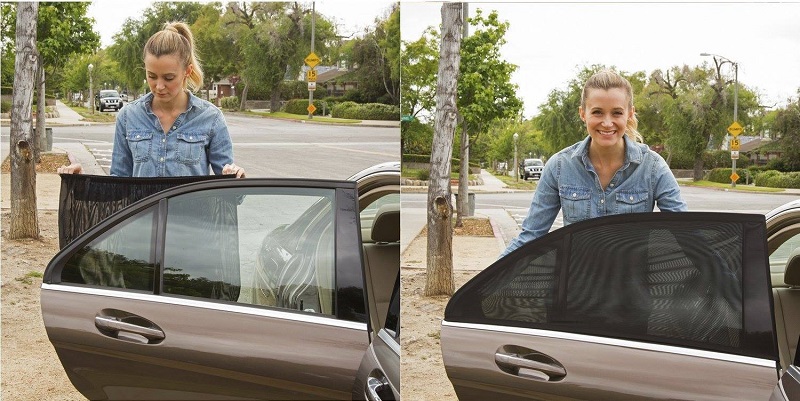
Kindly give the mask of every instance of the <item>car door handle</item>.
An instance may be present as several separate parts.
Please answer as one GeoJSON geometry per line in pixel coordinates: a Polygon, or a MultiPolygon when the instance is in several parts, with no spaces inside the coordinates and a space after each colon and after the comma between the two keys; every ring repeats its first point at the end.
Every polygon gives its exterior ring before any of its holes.
{"type": "Polygon", "coordinates": [[[382,399],[379,394],[386,391],[389,385],[388,381],[384,378],[381,379],[371,376],[367,378],[366,387],[366,393],[368,401],[381,401],[382,399]]]}
{"type": "Polygon", "coordinates": [[[505,372],[520,376],[520,369],[532,370],[546,375],[548,381],[555,381],[563,379],[567,373],[565,368],[560,364],[548,356],[540,353],[534,352],[525,354],[509,353],[499,351],[495,353],[495,363],[505,372]]]}
{"type": "MultiPolygon", "coordinates": [[[[127,322],[117,317],[111,316],[95,316],[95,325],[102,330],[116,334],[120,332],[124,332],[136,334],[143,336],[151,342],[163,340],[166,337],[164,333],[160,328],[146,327],[133,323],[127,322]]],[[[140,318],[139,320],[146,321],[146,320],[140,318]]]]}

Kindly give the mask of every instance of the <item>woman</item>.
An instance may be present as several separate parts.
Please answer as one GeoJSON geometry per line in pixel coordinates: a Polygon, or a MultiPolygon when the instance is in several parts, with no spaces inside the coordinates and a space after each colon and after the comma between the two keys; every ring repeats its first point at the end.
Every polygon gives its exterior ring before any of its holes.
{"type": "Polygon", "coordinates": [[[663,158],[643,144],[641,136],[638,132],[631,84],[624,78],[611,70],[602,70],[588,79],[583,89],[579,113],[586,126],[589,137],[553,155],[545,166],[527,216],[522,225],[522,231],[500,256],[504,256],[522,245],[547,233],[560,209],[563,211],[564,225],[599,216],[636,212],[652,212],[655,204],[663,211],[687,211],[687,206],[681,197],[678,184],[663,158]]]}
{"type": "MultiPolygon", "coordinates": [[[[232,143],[222,112],[212,104],[193,95],[189,90],[198,90],[203,84],[203,73],[195,53],[193,36],[187,25],[181,22],[170,22],[162,30],[150,37],[143,50],[144,64],[150,93],[121,109],[117,117],[110,175],[114,176],[133,177],[190,176],[209,174],[209,168],[216,174],[234,174],[239,178],[246,176],[243,168],[233,164],[232,143]]],[[[81,173],[80,163],[58,168],[58,173],[81,173]]]]}

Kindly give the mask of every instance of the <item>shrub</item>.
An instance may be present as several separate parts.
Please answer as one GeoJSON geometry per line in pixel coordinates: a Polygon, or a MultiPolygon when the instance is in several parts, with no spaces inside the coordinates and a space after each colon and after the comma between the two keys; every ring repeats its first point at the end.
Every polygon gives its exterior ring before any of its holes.
{"type": "Polygon", "coordinates": [[[758,184],[756,185],[778,188],[800,188],[800,172],[793,172],[785,173],[775,172],[778,174],[765,174],[771,172],[769,171],[761,175],[759,178],[763,184],[758,184]]]}
{"type": "MultiPolygon", "coordinates": [[[[308,99],[291,99],[282,107],[281,111],[292,114],[303,115],[308,115],[308,99]]],[[[317,115],[322,113],[323,108],[322,101],[315,99],[313,103],[317,110],[312,114],[317,115]]]]}
{"type": "Polygon", "coordinates": [[[400,107],[377,103],[360,104],[350,101],[345,101],[334,106],[331,111],[331,117],[365,120],[378,120],[399,121],[400,117],[400,107]]]}
{"type": "Polygon", "coordinates": [[[416,177],[418,180],[425,181],[429,180],[430,176],[430,171],[426,169],[421,169],[416,171],[416,177]]]}
{"type": "Polygon", "coordinates": [[[5,113],[6,113],[10,112],[12,104],[10,101],[6,101],[4,100],[0,102],[0,112],[5,113]]]}
{"type": "Polygon", "coordinates": [[[768,183],[772,178],[781,175],[781,172],[774,170],[768,170],[760,173],[755,176],[755,186],[769,186],[768,183]]]}
{"type": "Polygon", "coordinates": [[[238,110],[240,105],[240,101],[238,97],[239,96],[229,96],[231,97],[226,97],[221,99],[221,103],[220,103],[222,108],[228,110],[238,110]]]}
{"type": "Polygon", "coordinates": [[[706,180],[713,182],[722,183],[730,183],[731,181],[730,177],[732,173],[732,168],[714,168],[706,175],[706,180]]]}

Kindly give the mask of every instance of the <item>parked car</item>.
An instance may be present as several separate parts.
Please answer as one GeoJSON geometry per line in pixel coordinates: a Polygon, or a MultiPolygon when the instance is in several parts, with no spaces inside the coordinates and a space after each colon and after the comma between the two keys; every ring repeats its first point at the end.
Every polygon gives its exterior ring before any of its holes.
{"type": "Polygon", "coordinates": [[[558,229],[523,246],[486,268],[454,294],[446,307],[441,336],[444,366],[460,400],[612,400],[800,400],[797,341],[800,336],[800,201],[794,201],[765,215],[705,212],[624,214],[587,220],[558,229]]]}
{"type": "Polygon", "coordinates": [[[116,90],[100,90],[95,96],[95,109],[101,111],[101,112],[107,109],[119,110],[123,105],[122,100],[119,94],[116,90]]]}
{"type": "Polygon", "coordinates": [[[42,314],[46,331],[72,384],[88,399],[366,399],[376,394],[383,399],[399,398],[399,162],[376,166],[344,180],[290,179],[216,179],[187,184],[164,190],[124,208],[68,243],[52,260],[45,271],[41,293],[42,314]]]}
{"type": "Polygon", "coordinates": [[[120,97],[123,102],[127,102],[129,101],[129,97],[127,93],[126,92],[122,92],[121,94],[120,92],[120,97]]]}
{"type": "Polygon", "coordinates": [[[540,179],[544,165],[543,161],[540,159],[530,158],[524,160],[520,167],[520,178],[526,180],[529,178],[540,179]]]}

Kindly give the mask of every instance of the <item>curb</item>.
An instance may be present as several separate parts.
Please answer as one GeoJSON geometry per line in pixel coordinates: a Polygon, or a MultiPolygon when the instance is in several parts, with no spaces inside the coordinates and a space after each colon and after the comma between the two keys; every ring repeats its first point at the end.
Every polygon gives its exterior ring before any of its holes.
{"type": "Polygon", "coordinates": [[[298,123],[307,123],[323,125],[352,126],[382,128],[400,128],[399,121],[397,125],[388,125],[367,123],[363,123],[363,119],[361,123],[347,123],[323,121],[305,120],[301,120],[277,117],[257,115],[253,115],[240,112],[227,112],[223,111],[223,113],[244,117],[270,119],[298,123]]]}

